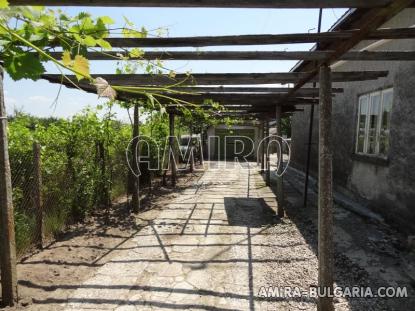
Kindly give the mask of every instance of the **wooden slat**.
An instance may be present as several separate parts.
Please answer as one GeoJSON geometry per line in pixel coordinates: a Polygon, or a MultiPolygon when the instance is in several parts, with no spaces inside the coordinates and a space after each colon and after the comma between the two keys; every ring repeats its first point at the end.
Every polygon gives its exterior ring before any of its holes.
{"type": "MultiPolygon", "coordinates": [[[[95,77],[100,77],[106,80],[113,85],[135,86],[140,85],[172,85],[180,82],[184,85],[229,85],[262,84],[295,83],[307,77],[310,73],[291,72],[286,73],[222,73],[192,74],[192,76],[188,76],[184,74],[178,74],[174,79],[166,75],[159,75],[153,76],[146,74],[126,74],[124,75],[110,74],[95,75],[95,77]]],[[[361,81],[368,80],[374,80],[383,77],[387,77],[388,71],[363,71],[361,72],[337,72],[333,73],[333,82],[361,81]]],[[[42,77],[47,80],[60,83],[62,79],[61,75],[57,74],[46,74],[42,77]]],[[[68,76],[68,78],[77,83],[76,76],[68,76]]]]}
{"type": "MultiPolygon", "coordinates": [[[[163,60],[173,60],[177,61],[186,60],[198,60],[202,61],[221,60],[232,60],[234,61],[241,60],[307,60],[320,61],[328,58],[335,51],[203,51],[167,51],[163,52],[147,52],[140,57],[130,57],[129,60],[154,60],[158,59],[163,60]]],[[[392,61],[396,60],[409,61],[415,60],[415,51],[354,51],[343,54],[338,60],[383,61],[392,61]]],[[[121,55],[128,56],[120,52],[112,51],[104,54],[99,52],[90,52],[86,55],[89,60],[119,60],[121,55]]],[[[51,52],[50,55],[58,59],[62,58],[62,52],[51,52]]]]}
{"type": "MultiPolygon", "coordinates": [[[[208,94],[198,95],[179,94],[169,96],[176,98],[186,101],[191,102],[202,102],[206,99],[210,99],[214,101],[220,102],[224,102],[230,105],[231,104],[243,104],[245,105],[249,103],[262,103],[265,105],[271,105],[277,101],[285,95],[269,94],[248,94],[230,93],[226,94],[220,93],[212,93],[208,94]]],[[[295,97],[286,102],[295,101],[295,102],[299,101],[317,103],[319,99],[315,99],[306,97],[303,98],[299,97],[295,97]]]]}
{"type": "MultiPolygon", "coordinates": [[[[264,108],[260,108],[244,109],[228,109],[220,112],[223,112],[237,114],[245,114],[250,113],[248,114],[259,113],[271,113],[275,111],[275,106],[271,106],[273,107],[264,108]]],[[[289,109],[283,112],[289,111],[292,111],[291,108],[293,106],[286,106],[290,108],[289,109]]],[[[285,106],[282,106],[282,108],[285,108],[285,106]]]]}
{"type": "MultiPolygon", "coordinates": [[[[252,108],[260,108],[267,107],[271,108],[280,103],[279,98],[275,98],[256,96],[249,97],[245,96],[237,97],[221,97],[213,98],[210,96],[198,96],[200,97],[193,96],[175,95],[170,96],[172,97],[190,103],[197,105],[204,105],[207,99],[211,99],[225,107],[236,108],[236,107],[245,109],[252,108]],[[244,104],[244,107],[236,106],[239,104],[244,104]]],[[[291,98],[279,105],[305,105],[318,104],[318,99],[306,98],[291,98]]],[[[134,98],[146,100],[147,98],[142,96],[131,94],[124,93],[126,94],[119,94],[124,98],[134,98]]],[[[159,102],[164,105],[174,104],[174,101],[162,98],[158,98],[159,102]]]]}
{"type": "MultiPolygon", "coordinates": [[[[290,92],[290,88],[274,87],[236,87],[212,86],[210,87],[181,87],[173,88],[173,90],[181,91],[185,92],[208,93],[261,93],[282,94],[290,92]]],[[[303,88],[297,92],[295,96],[319,96],[319,90],[314,88],[303,88]]],[[[343,93],[344,90],[341,88],[333,88],[332,91],[334,93],[343,93]]]]}
{"type": "Polygon", "coordinates": [[[369,8],[385,6],[391,2],[391,0],[302,0],[179,0],[125,0],[122,1],[116,0],[40,0],[9,0],[11,5],[36,5],[59,6],[90,6],[113,7],[166,7],[215,8],[304,8],[369,8]]]}
{"type": "MultiPolygon", "coordinates": [[[[244,94],[229,94],[217,93],[214,97],[209,94],[197,95],[170,94],[171,97],[176,98],[199,105],[206,106],[205,99],[209,99],[220,100],[221,105],[234,108],[246,108],[246,109],[254,107],[272,107],[277,104],[279,104],[282,94],[277,95],[275,94],[249,94],[249,97],[244,94]]],[[[96,87],[90,84],[83,82],[77,84],[71,83],[65,79],[64,80],[58,79],[51,79],[45,76],[45,79],[53,83],[62,84],[69,88],[76,88],[78,87],[83,90],[90,93],[96,94],[96,87]]],[[[293,105],[314,104],[318,104],[318,100],[311,98],[293,97],[284,102],[282,105],[293,105]]],[[[119,92],[117,97],[118,99],[127,101],[134,98],[139,99],[145,99],[145,97],[135,94],[123,92],[119,92]]],[[[165,105],[171,105],[172,101],[158,97],[161,103],[165,105]]]]}
{"type": "MultiPolygon", "coordinates": [[[[221,36],[180,37],[162,38],[109,38],[105,39],[115,48],[154,47],[164,48],[173,47],[193,47],[216,46],[254,45],[264,45],[287,44],[299,43],[332,42],[338,40],[350,39],[357,31],[353,30],[350,31],[343,31],[316,33],[273,34],[257,35],[221,36]]],[[[415,28],[396,28],[394,29],[381,29],[371,32],[366,38],[371,40],[390,39],[402,39],[415,38],[415,28]]]]}

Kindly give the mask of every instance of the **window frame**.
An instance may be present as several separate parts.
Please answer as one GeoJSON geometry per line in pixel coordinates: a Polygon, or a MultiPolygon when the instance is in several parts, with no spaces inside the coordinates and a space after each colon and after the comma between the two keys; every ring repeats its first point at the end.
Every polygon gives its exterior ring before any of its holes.
{"type": "MultiPolygon", "coordinates": [[[[393,106],[394,90],[393,86],[385,88],[376,90],[358,95],[357,122],[355,140],[354,153],[359,156],[370,157],[374,157],[384,159],[388,159],[389,148],[386,154],[380,153],[380,139],[381,129],[383,120],[384,110],[384,95],[388,93],[392,92],[392,104],[390,113],[392,113],[393,106]],[[376,126],[375,143],[375,153],[368,153],[369,144],[370,119],[372,111],[372,97],[376,96],[380,94],[379,114],[376,126]],[[362,114],[361,113],[362,98],[367,97],[367,102],[366,117],[364,131],[364,136],[363,151],[359,151],[360,122],[362,114]]],[[[388,135],[390,135],[390,122],[389,124],[388,135]]]]}
{"type": "Polygon", "coordinates": [[[357,120],[357,126],[355,138],[356,139],[355,146],[355,153],[358,154],[366,154],[365,152],[367,149],[367,138],[368,130],[367,132],[368,125],[368,121],[367,117],[369,112],[370,104],[370,93],[368,94],[363,94],[358,96],[358,106],[357,113],[358,111],[357,120]],[[361,115],[362,117],[361,110],[362,100],[365,96],[367,99],[367,101],[366,116],[364,129],[363,152],[359,152],[359,143],[360,129],[361,115]]]}
{"type": "MultiPolygon", "coordinates": [[[[391,127],[390,121],[389,119],[388,137],[389,143],[389,147],[385,154],[380,153],[380,138],[382,127],[383,118],[384,110],[384,95],[391,92],[392,94],[392,101],[389,114],[392,114],[392,111],[394,103],[394,91],[393,87],[390,87],[383,90],[382,89],[381,108],[381,117],[379,121],[378,134],[377,133],[378,140],[379,140],[377,145],[378,151],[378,153],[377,153],[380,157],[387,158],[389,153],[390,143],[390,137],[391,127]]],[[[388,117],[391,118],[391,116],[388,117]]]]}

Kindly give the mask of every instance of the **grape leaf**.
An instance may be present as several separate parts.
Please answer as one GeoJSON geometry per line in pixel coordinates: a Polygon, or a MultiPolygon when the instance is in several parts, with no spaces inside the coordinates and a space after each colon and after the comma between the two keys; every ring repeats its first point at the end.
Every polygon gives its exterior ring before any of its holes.
{"type": "Polygon", "coordinates": [[[102,16],[98,18],[101,19],[102,22],[107,25],[110,25],[115,23],[114,21],[111,17],[107,16],[102,16]]]}
{"type": "Polygon", "coordinates": [[[130,50],[130,57],[135,58],[142,58],[144,54],[144,51],[140,49],[136,48],[134,48],[130,50]]]}
{"type": "Polygon", "coordinates": [[[72,62],[71,55],[69,51],[64,51],[62,57],[62,63],[66,66],[70,66],[72,62]]]}
{"type": "Polygon", "coordinates": [[[92,47],[96,46],[97,42],[92,36],[91,36],[88,35],[83,38],[83,44],[86,44],[84,45],[92,47]]]}
{"type": "Polygon", "coordinates": [[[7,0],[0,0],[0,9],[4,9],[9,7],[9,4],[7,0]]]}
{"type": "Polygon", "coordinates": [[[109,50],[113,49],[112,48],[111,44],[107,41],[103,39],[98,39],[97,38],[96,43],[104,49],[109,50]]]}
{"type": "Polygon", "coordinates": [[[5,68],[8,73],[13,80],[27,79],[38,80],[45,71],[45,69],[42,64],[39,57],[35,56],[35,54],[27,53],[23,53],[21,54],[15,54],[4,57],[5,68]]]}
{"type": "Polygon", "coordinates": [[[79,81],[85,78],[90,76],[89,62],[88,61],[86,58],[80,55],[76,55],[74,61],[73,65],[73,69],[76,71],[75,74],[78,80],[79,81]]]}

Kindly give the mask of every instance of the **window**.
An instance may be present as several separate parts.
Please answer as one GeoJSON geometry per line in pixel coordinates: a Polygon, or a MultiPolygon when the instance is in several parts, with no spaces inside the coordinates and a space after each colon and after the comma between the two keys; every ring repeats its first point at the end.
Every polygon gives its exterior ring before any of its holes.
{"type": "Polygon", "coordinates": [[[358,123],[356,145],[356,153],[361,154],[386,156],[388,152],[389,148],[390,122],[391,111],[393,102],[393,89],[386,89],[386,90],[370,93],[359,97],[359,104],[358,123]]]}

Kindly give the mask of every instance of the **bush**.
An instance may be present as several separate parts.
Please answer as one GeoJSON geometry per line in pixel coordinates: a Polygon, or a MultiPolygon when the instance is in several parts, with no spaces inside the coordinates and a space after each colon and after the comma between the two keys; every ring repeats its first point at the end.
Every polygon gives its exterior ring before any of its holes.
{"type": "Polygon", "coordinates": [[[129,140],[131,127],[113,120],[107,116],[100,117],[97,111],[88,109],[68,120],[60,119],[44,119],[18,113],[9,120],[9,150],[12,175],[13,197],[15,212],[16,243],[19,255],[25,251],[32,243],[37,234],[35,224],[37,211],[34,205],[33,197],[34,185],[33,142],[38,141],[42,147],[42,184],[43,204],[45,215],[44,221],[45,231],[48,236],[53,236],[60,232],[67,224],[78,221],[82,221],[89,212],[97,208],[106,208],[112,198],[126,193],[126,184],[128,170],[125,159],[125,148],[129,140]]]}

